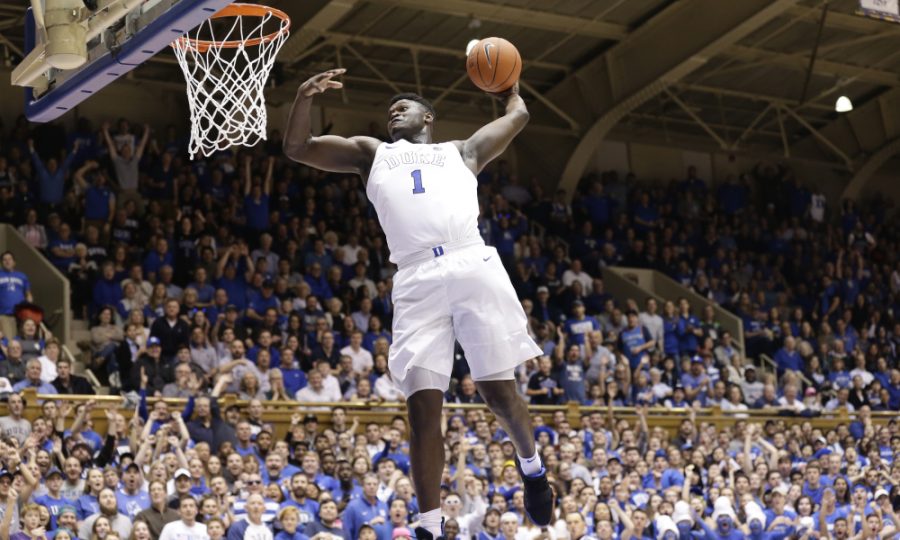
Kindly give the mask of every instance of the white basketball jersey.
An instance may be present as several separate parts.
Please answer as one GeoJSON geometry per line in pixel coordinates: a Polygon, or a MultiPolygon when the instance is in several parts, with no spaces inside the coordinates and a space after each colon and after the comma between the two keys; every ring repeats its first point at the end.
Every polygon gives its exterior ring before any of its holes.
{"type": "Polygon", "coordinates": [[[414,144],[402,139],[395,142],[380,144],[376,151],[366,187],[367,196],[375,208],[390,250],[390,261],[397,263],[412,254],[435,247],[447,242],[480,236],[477,225],[479,213],[477,194],[477,179],[465,164],[454,143],[426,144],[414,144]]]}

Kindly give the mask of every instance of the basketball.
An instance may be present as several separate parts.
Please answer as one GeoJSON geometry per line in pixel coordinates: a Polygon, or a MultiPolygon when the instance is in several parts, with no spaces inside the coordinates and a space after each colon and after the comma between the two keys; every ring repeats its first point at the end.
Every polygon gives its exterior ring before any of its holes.
{"type": "Polygon", "coordinates": [[[467,57],[466,68],[469,76],[473,83],[480,89],[490,93],[497,93],[505,91],[512,87],[519,79],[522,63],[520,55],[515,46],[505,39],[496,37],[490,37],[481,40],[472,48],[467,57]]]}

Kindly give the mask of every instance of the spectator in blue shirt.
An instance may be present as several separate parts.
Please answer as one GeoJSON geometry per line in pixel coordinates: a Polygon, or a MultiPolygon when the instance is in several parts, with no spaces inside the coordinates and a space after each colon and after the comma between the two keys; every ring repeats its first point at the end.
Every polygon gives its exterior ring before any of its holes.
{"type": "Polygon", "coordinates": [[[347,538],[354,539],[358,538],[360,529],[364,524],[379,523],[384,522],[388,516],[388,509],[386,503],[377,498],[379,481],[376,475],[368,472],[363,478],[363,496],[349,502],[342,515],[343,527],[347,538]]]}
{"type": "Polygon", "coordinates": [[[781,537],[786,537],[792,533],[794,528],[793,524],[797,518],[797,514],[793,511],[786,508],[786,504],[787,488],[781,485],[771,489],[769,501],[765,510],[766,520],[766,532],[784,535],[781,537]]]}
{"type": "Polygon", "coordinates": [[[586,315],[584,303],[580,300],[574,300],[572,310],[574,317],[565,321],[565,330],[570,342],[575,345],[584,345],[586,335],[593,331],[600,330],[600,325],[595,317],[586,315]]]}
{"type": "Polygon", "coordinates": [[[697,352],[699,345],[699,339],[703,337],[703,331],[699,319],[691,313],[691,307],[687,299],[681,298],[679,302],[680,313],[677,332],[679,340],[679,353],[682,355],[692,355],[697,352]]]}
{"type": "Polygon", "coordinates": [[[244,206],[247,222],[247,226],[251,231],[260,232],[266,230],[269,226],[270,195],[275,157],[271,155],[267,160],[267,169],[265,178],[261,182],[259,178],[254,179],[251,173],[252,156],[247,155],[244,161],[244,178],[245,182],[244,191],[244,206]]]}
{"type": "Polygon", "coordinates": [[[51,467],[45,476],[45,480],[46,494],[35,498],[34,502],[46,508],[50,514],[50,520],[49,529],[52,530],[56,528],[57,519],[64,506],[74,506],[74,502],[65,498],[61,495],[61,491],[64,481],[64,477],[59,468],[51,467]]]}
{"type": "Polygon", "coordinates": [[[71,263],[75,262],[75,249],[77,242],[71,235],[71,228],[68,223],[64,222],[59,226],[59,235],[48,243],[48,250],[50,254],[50,260],[61,272],[66,273],[71,263]]]}
{"type": "Polygon", "coordinates": [[[80,143],[77,139],[73,144],[72,148],[61,165],[55,157],[51,157],[45,164],[35,149],[33,140],[28,139],[28,147],[35,172],[38,178],[41,204],[47,209],[55,209],[63,202],[65,178],[77,154],[80,143]]]}
{"type": "Polygon", "coordinates": [[[301,472],[297,472],[290,477],[288,497],[281,504],[281,509],[278,515],[286,508],[291,507],[297,510],[297,520],[296,529],[301,533],[305,531],[305,527],[310,523],[316,520],[319,508],[319,503],[306,497],[308,480],[305,474],[301,472]]]}
{"type": "Polygon", "coordinates": [[[789,336],[784,339],[784,345],[775,355],[774,359],[777,366],[777,373],[780,378],[785,372],[789,371],[798,373],[802,371],[803,366],[802,359],[799,353],[796,349],[796,342],[794,337],[789,336]]]}
{"type": "MultiPolygon", "coordinates": [[[[216,289],[208,282],[208,278],[206,268],[199,266],[194,270],[194,281],[188,284],[188,288],[192,288],[196,290],[197,294],[197,302],[199,306],[204,307],[212,305],[216,291],[216,289]]],[[[212,317],[211,321],[216,321],[212,317]]]]}
{"type": "Polygon", "coordinates": [[[120,280],[116,279],[115,272],[115,267],[112,262],[108,262],[103,265],[100,279],[95,282],[93,290],[93,298],[92,313],[96,313],[96,311],[103,306],[117,306],[123,297],[123,294],[120,280]]]}
{"type": "Polygon", "coordinates": [[[84,217],[86,224],[93,224],[108,235],[115,216],[116,198],[109,185],[108,178],[105,172],[99,169],[99,164],[92,160],[87,162],[75,172],[74,179],[76,185],[84,192],[85,202],[84,217]],[[85,176],[92,172],[90,182],[85,176]]]}
{"type": "Polygon", "coordinates": [[[150,281],[154,281],[158,275],[160,270],[164,266],[170,266],[174,265],[174,254],[169,250],[168,241],[164,238],[158,238],[156,242],[155,249],[149,252],[145,258],[143,267],[145,274],[150,281]]]}
{"type": "Polygon", "coordinates": [[[628,325],[619,335],[621,349],[628,358],[632,371],[637,370],[642,364],[648,371],[650,366],[649,357],[643,362],[641,360],[648,356],[648,351],[653,348],[656,344],[648,330],[640,324],[637,312],[630,310],[627,315],[628,325]]]}
{"type": "Polygon", "coordinates": [[[706,396],[710,389],[710,379],[706,372],[704,360],[699,356],[695,356],[691,358],[690,370],[681,376],[681,383],[684,389],[687,402],[692,403],[696,400],[704,401],[706,396]]]}
{"type": "Polygon", "coordinates": [[[0,329],[6,337],[15,336],[17,329],[17,324],[14,314],[14,307],[23,302],[33,302],[29,280],[25,274],[16,270],[16,260],[12,252],[6,251],[0,257],[0,329]]]}

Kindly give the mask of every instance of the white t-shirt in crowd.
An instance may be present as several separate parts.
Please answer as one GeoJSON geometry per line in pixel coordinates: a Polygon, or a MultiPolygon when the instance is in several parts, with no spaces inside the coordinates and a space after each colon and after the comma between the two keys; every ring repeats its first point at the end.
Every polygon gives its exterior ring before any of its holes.
{"type": "Polygon", "coordinates": [[[160,533],[159,540],[209,540],[206,524],[196,523],[189,527],[181,519],[171,522],[165,525],[160,533]]]}
{"type": "Polygon", "coordinates": [[[244,534],[244,540],[273,540],[273,535],[270,529],[264,525],[258,525],[250,523],[244,534]]]}

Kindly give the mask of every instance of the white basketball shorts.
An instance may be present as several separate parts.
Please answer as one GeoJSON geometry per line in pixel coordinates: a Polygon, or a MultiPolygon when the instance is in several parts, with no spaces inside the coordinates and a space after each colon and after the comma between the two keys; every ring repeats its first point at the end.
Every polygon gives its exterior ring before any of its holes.
{"type": "Polygon", "coordinates": [[[430,256],[416,256],[412,262],[402,261],[394,279],[392,298],[394,303],[393,342],[390,348],[389,365],[391,375],[407,397],[416,391],[441,385],[445,391],[453,368],[454,341],[458,340],[463,348],[474,380],[495,380],[498,374],[509,372],[524,361],[541,355],[542,351],[527,333],[527,319],[496,249],[476,239],[453,242],[433,248],[430,256]],[[426,370],[434,373],[415,373],[408,378],[410,370],[426,370]]]}

